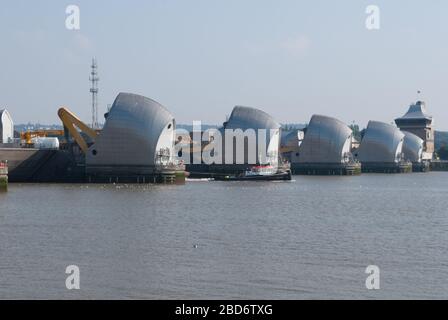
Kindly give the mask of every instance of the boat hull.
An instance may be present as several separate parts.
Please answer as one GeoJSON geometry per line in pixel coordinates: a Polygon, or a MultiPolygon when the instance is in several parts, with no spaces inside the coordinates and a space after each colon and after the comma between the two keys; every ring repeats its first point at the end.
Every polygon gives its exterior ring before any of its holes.
{"type": "Polygon", "coordinates": [[[291,180],[291,174],[288,170],[288,172],[276,173],[277,174],[267,175],[262,175],[240,176],[215,176],[214,179],[216,181],[277,181],[281,180],[286,181],[291,180]]]}

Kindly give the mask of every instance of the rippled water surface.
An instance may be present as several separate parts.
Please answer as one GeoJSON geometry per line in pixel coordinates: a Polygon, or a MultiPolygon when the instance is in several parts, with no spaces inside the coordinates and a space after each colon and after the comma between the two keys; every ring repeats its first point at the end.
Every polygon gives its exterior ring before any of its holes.
{"type": "Polygon", "coordinates": [[[212,299],[216,298],[273,299],[362,298],[448,298],[448,173],[392,175],[364,175],[357,177],[312,177],[296,176],[292,182],[188,182],[184,185],[93,185],[11,184],[8,193],[0,194],[0,298],[87,298],[212,299]],[[68,291],[65,286],[65,267],[73,264],[80,267],[81,289],[68,291]],[[370,264],[379,265],[381,272],[380,290],[370,291],[365,288],[366,268],[370,264]]]}

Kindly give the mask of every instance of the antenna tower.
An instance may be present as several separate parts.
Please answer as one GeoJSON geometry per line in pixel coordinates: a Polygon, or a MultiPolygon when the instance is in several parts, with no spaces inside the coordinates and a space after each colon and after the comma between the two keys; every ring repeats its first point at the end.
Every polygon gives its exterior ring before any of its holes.
{"type": "Polygon", "coordinates": [[[90,91],[92,95],[92,123],[91,125],[93,129],[99,129],[98,116],[98,83],[99,79],[97,69],[97,63],[95,58],[92,59],[91,70],[91,74],[89,78],[91,85],[90,91]]]}

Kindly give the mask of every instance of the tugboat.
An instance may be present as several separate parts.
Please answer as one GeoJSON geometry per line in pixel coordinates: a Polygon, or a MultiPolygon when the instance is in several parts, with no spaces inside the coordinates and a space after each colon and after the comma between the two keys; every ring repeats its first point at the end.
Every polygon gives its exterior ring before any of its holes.
{"type": "Polygon", "coordinates": [[[238,175],[215,176],[213,180],[220,181],[263,181],[286,180],[291,180],[291,171],[289,170],[278,172],[277,169],[270,165],[256,165],[258,166],[253,166],[244,172],[238,175]]]}

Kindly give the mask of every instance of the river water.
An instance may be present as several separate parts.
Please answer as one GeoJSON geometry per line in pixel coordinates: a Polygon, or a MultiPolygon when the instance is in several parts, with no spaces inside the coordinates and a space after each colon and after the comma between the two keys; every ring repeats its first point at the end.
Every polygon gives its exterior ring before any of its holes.
{"type": "Polygon", "coordinates": [[[423,174],[379,175],[373,174],[354,177],[317,177],[295,176],[292,182],[188,182],[184,185],[66,185],[50,184],[10,184],[9,192],[0,194],[0,298],[63,299],[281,299],[349,299],[448,298],[448,173],[429,173],[423,174]],[[80,290],[67,290],[65,282],[67,265],[77,265],[80,271],[80,290]],[[380,290],[366,290],[367,265],[377,265],[380,270],[380,290]]]}

